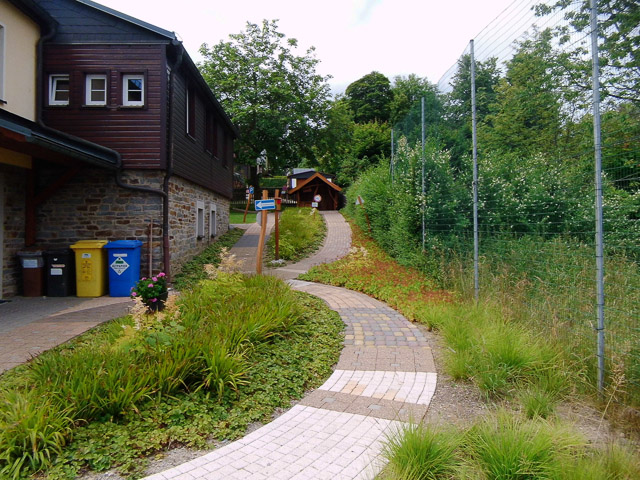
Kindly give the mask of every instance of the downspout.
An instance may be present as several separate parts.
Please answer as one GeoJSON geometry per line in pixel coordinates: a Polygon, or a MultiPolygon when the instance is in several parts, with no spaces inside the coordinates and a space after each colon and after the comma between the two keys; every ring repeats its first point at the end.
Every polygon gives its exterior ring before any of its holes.
{"type": "Polygon", "coordinates": [[[173,175],[174,157],[174,145],[173,118],[173,109],[175,89],[175,75],[183,62],[184,48],[181,41],[173,40],[171,44],[175,47],[180,47],[177,59],[170,71],[167,113],[167,125],[166,130],[169,136],[168,145],[167,166],[163,184],[163,191],[164,195],[163,202],[163,248],[165,272],[170,282],[171,279],[170,260],[169,223],[169,196],[170,180],[173,175]]]}

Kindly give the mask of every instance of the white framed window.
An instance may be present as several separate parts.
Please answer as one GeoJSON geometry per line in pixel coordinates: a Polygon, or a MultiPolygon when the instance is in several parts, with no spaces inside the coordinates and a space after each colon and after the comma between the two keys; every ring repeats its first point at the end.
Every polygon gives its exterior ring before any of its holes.
{"type": "Polygon", "coordinates": [[[107,77],[103,74],[92,74],[86,75],[85,94],[85,105],[92,106],[105,106],[107,103],[107,77]]]}
{"type": "Polygon", "coordinates": [[[214,238],[217,234],[217,209],[216,205],[212,204],[210,205],[209,218],[209,236],[214,238]]]}
{"type": "Polygon", "coordinates": [[[49,76],[49,105],[69,105],[70,89],[69,74],[55,74],[49,76]]]}
{"type": "Polygon", "coordinates": [[[204,203],[203,201],[197,201],[197,205],[196,228],[196,235],[199,240],[204,237],[205,212],[204,203]]]}
{"type": "Polygon", "coordinates": [[[145,79],[144,75],[136,74],[123,75],[123,97],[122,104],[125,106],[144,106],[145,98],[144,92],[145,84],[145,79]]]}

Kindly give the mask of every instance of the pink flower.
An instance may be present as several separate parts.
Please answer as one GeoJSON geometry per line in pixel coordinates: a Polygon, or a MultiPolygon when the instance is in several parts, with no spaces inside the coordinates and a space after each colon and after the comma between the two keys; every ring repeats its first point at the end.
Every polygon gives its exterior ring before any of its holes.
{"type": "Polygon", "coordinates": [[[156,282],[157,281],[157,277],[152,277],[153,282],[156,282]]]}
{"type": "Polygon", "coordinates": [[[163,272],[161,272],[156,276],[160,277],[164,277],[167,275],[163,272]]]}
{"type": "Polygon", "coordinates": [[[155,284],[152,283],[148,284],[148,286],[149,288],[153,288],[155,286],[153,285],[155,284]]]}
{"type": "Polygon", "coordinates": [[[157,300],[157,298],[153,298],[152,297],[151,302],[156,302],[157,300]]]}
{"type": "Polygon", "coordinates": [[[138,295],[137,294],[135,291],[130,294],[134,297],[138,295]]]}

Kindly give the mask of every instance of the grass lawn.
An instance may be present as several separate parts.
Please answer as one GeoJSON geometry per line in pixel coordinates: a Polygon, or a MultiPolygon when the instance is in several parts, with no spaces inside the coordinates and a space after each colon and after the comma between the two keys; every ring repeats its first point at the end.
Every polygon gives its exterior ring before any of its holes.
{"type": "Polygon", "coordinates": [[[244,211],[231,210],[230,213],[229,222],[232,224],[255,223],[256,219],[256,212],[251,210],[247,213],[245,222],[243,222],[244,217],[244,211]]]}

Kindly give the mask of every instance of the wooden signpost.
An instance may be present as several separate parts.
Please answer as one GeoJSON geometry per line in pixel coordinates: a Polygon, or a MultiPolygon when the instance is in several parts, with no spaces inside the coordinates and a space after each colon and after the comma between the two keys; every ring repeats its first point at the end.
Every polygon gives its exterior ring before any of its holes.
{"type": "Polygon", "coordinates": [[[243,223],[246,223],[246,218],[251,200],[253,199],[254,188],[255,187],[251,186],[248,188],[247,201],[243,219],[243,223]]]}
{"type": "Polygon", "coordinates": [[[257,212],[261,212],[261,229],[256,259],[256,274],[262,274],[262,258],[268,218],[267,219],[268,210],[276,210],[276,203],[275,199],[268,199],[268,190],[262,190],[262,200],[255,200],[255,209],[257,212]]]}
{"type": "Polygon", "coordinates": [[[274,213],[275,215],[275,260],[279,260],[279,213],[281,209],[281,202],[280,193],[279,189],[275,189],[275,194],[276,208],[274,213]]]}

